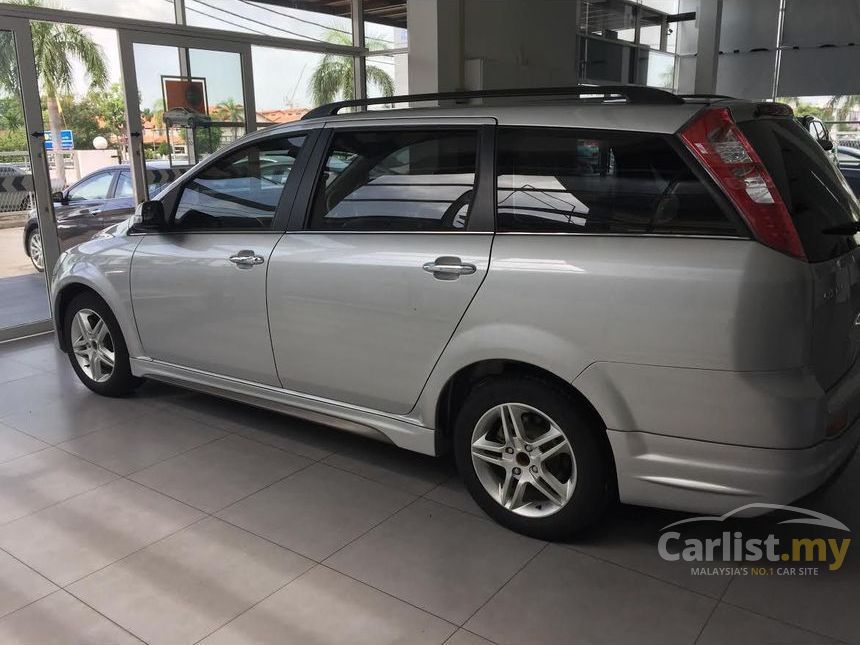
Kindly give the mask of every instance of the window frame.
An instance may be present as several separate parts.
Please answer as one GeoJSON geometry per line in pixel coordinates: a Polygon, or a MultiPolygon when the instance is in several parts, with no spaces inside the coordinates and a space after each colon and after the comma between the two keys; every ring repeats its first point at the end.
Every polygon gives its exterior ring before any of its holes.
{"type": "Polygon", "coordinates": [[[290,214],[287,231],[327,235],[421,235],[491,233],[495,232],[495,134],[496,120],[488,117],[454,118],[437,117],[430,119],[388,119],[348,120],[326,123],[306,167],[302,183],[290,214]],[[436,130],[446,131],[465,130],[474,131],[476,140],[475,182],[470,215],[463,230],[420,231],[364,230],[359,231],[341,230],[314,230],[310,229],[314,197],[328,154],[330,145],[336,133],[347,132],[414,131],[417,130],[429,131],[436,130]]]}
{"type": "MultiPolygon", "coordinates": [[[[753,239],[751,231],[741,216],[707,171],[687,148],[675,133],[645,132],[622,129],[588,128],[510,124],[500,124],[495,130],[497,147],[499,136],[506,130],[529,131],[543,133],[547,131],[562,133],[580,138],[601,138],[626,134],[639,135],[649,135],[662,138],[681,159],[705,188],[723,214],[736,230],[736,235],[715,235],[703,233],[669,233],[657,232],[643,233],[627,232],[539,231],[500,231],[496,217],[495,232],[501,235],[562,235],[616,237],[702,238],[706,239],[749,240],[753,239]]],[[[493,204],[497,210],[498,178],[496,167],[498,161],[497,148],[494,148],[493,181],[493,204]]]]}
{"type": "Polygon", "coordinates": [[[94,180],[100,176],[105,175],[110,175],[110,181],[105,198],[90,198],[78,200],[82,202],[87,201],[96,201],[112,199],[113,194],[118,175],[117,169],[110,168],[109,169],[96,171],[82,178],[65,190],[65,199],[68,204],[75,204],[69,197],[75,189],[84,184],[94,180]]]}
{"type": "Polygon", "coordinates": [[[315,127],[296,127],[275,132],[266,131],[248,135],[249,139],[242,139],[217,151],[183,174],[179,183],[170,190],[161,200],[165,205],[167,228],[157,234],[189,235],[200,234],[217,234],[282,233],[286,231],[289,215],[298,196],[298,190],[322,129],[319,125],[315,127]],[[305,141],[284,185],[269,228],[229,229],[178,229],[173,226],[182,194],[188,184],[193,181],[208,169],[226,157],[269,141],[295,136],[305,136],[305,141]]]}

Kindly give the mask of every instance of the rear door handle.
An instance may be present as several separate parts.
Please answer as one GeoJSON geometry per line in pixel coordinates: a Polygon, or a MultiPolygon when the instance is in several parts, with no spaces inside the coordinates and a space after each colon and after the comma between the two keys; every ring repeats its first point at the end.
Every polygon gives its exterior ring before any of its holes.
{"type": "Polygon", "coordinates": [[[254,266],[263,264],[265,260],[263,256],[257,254],[251,250],[242,250],[237,253],[229,257],[229,261],[235,264],[240,268],[250,268],[254,266]]]}
{"type": "Polygon", "coordinates": [[[456,279],[461,275],[469,275],[473,274],[477,271],[477,267],[473,264],[462,262],[459,257],[449,256],[440,256],[435,261],[425,263],[422,268],[426,271],[433,274],[437,279],[450,280],[456,279]]]}

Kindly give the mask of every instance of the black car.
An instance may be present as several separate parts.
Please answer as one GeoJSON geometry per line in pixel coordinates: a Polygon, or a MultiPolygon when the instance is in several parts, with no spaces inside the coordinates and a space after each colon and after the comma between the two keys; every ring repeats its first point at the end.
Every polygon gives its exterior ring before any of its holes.
{"type": "MultiPolygon", "coordinates": [[[[91,173],[72,185],[64,191],[53,194],[57,231],[61,251],[90,239],[98,232],[129,217],[134,211],[133,186],[130,167],[126,164],[107,167],[91,173]]],[[[38,271],[44,271],[44,261],[41,237],[36,211],[32,210],[25,225],[23,238],[25,251],[38,271]]],[[[149,180],[149,195],[154,195],[164,185],[179,175],[184,169],[170,168],[167,162],[147,162],[149,180]]]]}

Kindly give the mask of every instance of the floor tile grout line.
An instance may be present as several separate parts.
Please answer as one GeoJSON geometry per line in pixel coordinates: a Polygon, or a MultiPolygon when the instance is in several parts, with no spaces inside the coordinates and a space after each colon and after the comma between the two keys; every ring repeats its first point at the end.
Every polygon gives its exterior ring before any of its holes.
{"type": "Polygon", "coordinates": [[[13,553],[8,550],[4,547],[0,546],[0,551],[6,554],[17,562],[54,586],[56,589],[35,600],[31,601],[19,608],[11,611],[4,614],[0,614],[0,620],[31,604],[35,603],[53,593],[54,591],[62,589],[62,587],[29,564],[21,559],[13,553]]]}
{"type": "Polygon", "coordinates": [[[31,456],[49,449],[53,448],[54,446],[48,444],[43,447],[28,453],[20,455],[4,461],[0,461],[0,467],[13,462],[18,459],[31,456]]]}
{"type": "MultiPolygon", "coordinates": [[[[317,463],[355,476],[365,480],[399,492],[411,495],[422,499],[427,493],[422,494],[399,487],[391,485],[390,483],[379,480],[343,467],[338,465],[332,464],[323,460],[317,463]]],[[[331,453],[335,455],[340,453],[331,453]]]]}
{"type": "Polygon", "coordinates": [[[313,560],[313,563],[307,570],[292,578],[276,589],[218,626],[194,642],[193,645],[198,645],[207,638],[236,620],[264,602],[290,585],[307,575],[321,564],[313,560]]]}
{"type": "MultiPolygon", "coordinates": [[[[568,542],[553,543],[573,551],[579,554],[604,563],[641,575],[645,576],[659,582],[670,585],[679,589],[696,595],[709,600],[720,600],[722,595],[717,596],[711,595],[692,589],[674,581],[669,580],[646,571],[596,555],[588,551],[585,551],[573,544],[568,542]]],[[[725,588],[722,593],[725,594],[725,588]]]]}
{"type": "Polygon", "coordinates": [[[417,496],[413,496],[413,498],[398,508],[381,520],[351,540],[328,555],[319,562],[324,563],[332,558],[340,552],[370,533],[378,527],[401,513],[419,501],[421,498],[417,496]]]}
{"type": "Polygon", "coordinates": [[[456,629],[461,627],[456,622],[435,613],[427,608],[419,606],[408,600],[400,597],[390,592],[376,586],[351,574],[337,569],[323,561],[317,564],[339,575],[343,575],[353,581],[368,587],[391,598],[410,606],[415,609],[448,623],[456,629]]]}
{"type": "MultiPolygon", "coordinates": [[[[494,592],[490,596],[487,600],[483,603],[470,615],[462,623],[460,627],[464,626],[495,598],[514,578],[528,566],[551,545],[549,542],[545,542],[541,548],[521,566],[494,592]]],[[[473,632],[482,637],[485,637],[483,635],[477,632],[473,632]]]]}
{"type": "Polygon", "coordinates": [[[787,626],[801,630],[837,643],[844,643],[847,645],[850,641],[844,641],[837,637],[826,634],[802,625],[784,620],[783,619],[754,610],[739,604],[721,599],[720,604],[747,612],[756,616],[780,623],[787,626]]]}
{"type": "Polygon", "coordinates": [[[105,486],[122,478],[111,471],[106,471],[115,477],[105,482],[74,494],[70,496],[34,510],[23,515],[7,521],[0,522],[0,529],[15,522],[31,516],[69,501],[105,486]]]}
{"type": "Polygon", "coordinates": [[[714,599],[714,603],[695,637],[691,642],[691,645],[697,645],[701,639],[702,636],[720,604],[720,598],[714,599]]]}
{"type": "Polygon", "coordinates": [[[114,620],[91,605],[68,589],[62,587],[62,590],[93,611],[108,621],[116,626],[124,632],[127,633],[142,643],[147,644],[147,642],[143,637],[138,635],[120,623],[114,620]]]}
{"type": "MultiPolygon", "coordinates": [[[[125,555],[102,566],[64,585],[59,585],[62,589],[69,591],[70,587],[114,565],[119,563],[136,554],[167,539],[168,539],[183,531],[195,526],[209,519],[217,519],[206,514],[198,518],[187,524],[176,529],[165,535],[130,552],[125,555]]],[[[55,584],[59,584],[53,581],[55,584]]]]}

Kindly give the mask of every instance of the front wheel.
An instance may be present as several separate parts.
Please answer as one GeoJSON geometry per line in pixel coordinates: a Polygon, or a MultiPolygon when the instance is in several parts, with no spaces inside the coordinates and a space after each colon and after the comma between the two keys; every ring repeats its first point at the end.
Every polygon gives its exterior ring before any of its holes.
{"type": "Polygon", "coordinates": [[[143,381],[131,374],[129,356],[124,339],[116,319],[105,302],[96,293],[86,292],[76,296],[69,305],[65,317],[65,337],[68,342],[68,353],[72,367],[83,384],[98,394],[115,397],[127,395],[143,381]]]}
{"type": "Polygon", "coordinates": [[[27,235],[27,248],[32,264],[37,271],[42,272],[45,270],[44,257],[42,241],[40,230],[37,226],[27,235]]]}
{"type": "Polygon", "coordinates": [[[611,456],[602,428],[571,393],[551,382],[528,377],[494,377],[479,383],[465,401],[457,417],[454,434],[455,454],[459,471],[469,491],[485,512],[501,524],[523,534],[546,540],[565,540],[596,521],[610,499],[613,490],[611,456]]]}

